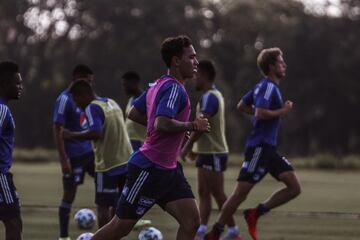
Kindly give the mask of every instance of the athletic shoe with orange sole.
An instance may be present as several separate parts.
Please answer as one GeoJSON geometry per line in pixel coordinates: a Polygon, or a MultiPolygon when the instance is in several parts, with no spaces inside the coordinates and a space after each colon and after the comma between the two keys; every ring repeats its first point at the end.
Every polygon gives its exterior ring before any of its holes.
{"type": "Polygon", "coordinates": [[[257,240],[257,234],[256,227],[259,216],[259,215],[256,208],[251,208],[253,209],[248,209],[244,211],[244,216],[248,226],[248,229],[249,233],[253,240],[257,240]]]}

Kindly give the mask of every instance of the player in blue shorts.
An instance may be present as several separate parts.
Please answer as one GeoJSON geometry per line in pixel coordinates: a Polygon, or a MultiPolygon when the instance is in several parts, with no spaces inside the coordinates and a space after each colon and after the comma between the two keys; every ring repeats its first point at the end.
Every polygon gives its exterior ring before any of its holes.
{"type": "Polygon", "coordinates": [[[131,108],[134,104],[135,99],[141,95],[143,91],[141,88],[141,80],[139,74],[133,71],[127,71],[122,77],[123,81],[123,85],[125,93],[130,97],[127,104],[126,109],[126,120],[125,122],[127,131],[129,136],[133,151],[137,151],[143,144],[146,136],[146,127],[128,118],[127,116],[131,108]]]}
{"type": "MultiPolygon", "coordinates": [[[[58,97],[56,101],[53,118],[53,128],[55,141],[59,154],[63,177],[63,196],[59,208],[59,216],[60,240],[69,240],[69,232],[68,232],[71,207],[76,195],[77,186],[83,183],[86,171],[90,176],[94,177],[94,157],[90,141],[86,140],[63,140],[61,133],[64,128],[74,131],[82,131],[88,128],[86,117],[84,112],[76,106],[68,89],[65,89],[58,97]]],[[[87,65],[77,65],[74,69],[72,74],[73,82],[84,80],[92,83],[94,76],[92,71],[87,65]]]]}
{"type": "Polygon", "coordinates": [[[301,191],[300,183],[292,167],[286,158],[277,152],[277,138],[281,117],[286,115],[291,112],[294,103],[288,100],[283,102],[279,87],[280,82],[285,76],[287,66],[284,61],[282,51],[278,48],[269,48],[261,51],[256,62],[264,77],[256,86],[244,95],[238,105],[238,109],[249,114],[254,115],[253,122],[253,129],[246,143],[245,158],[238,179],[238,183],[232,194],[224,205],[219,217],[211,232],[206,235],[205,239],[210,240],[218,240],[228,219],[233,215],[240,204],[244,201],[251,190],[268,172],[277,180],[283,182],[285,186],[272,194],[268,199],[261,203],[255,208],[245,210],[244,214],[248,229],[252,239],[257,240],[256,226],[258,218],[273,209],[293,199],[299,195],[301,191]]]}
{"type": "MultiPolygon", "coordinates": [[[[196,166],[198,169],[198,183],[199,205],[201,223],[196,235],[195,240],[202,240],[206,233],[207,227],[211,212],[212,206],[212,198],[213,196],[220,210],[227,198],[224,189],[224,171],[226,170],[228,157],[228,147],[225,134],[225,104],[224,99],[220,91],[216,88],[215,83],[216,72],[214,64],[210,61],[206,60],[199,61],[198,70],[195,79],[195,84],[196,90],[204,92],[196,108],[196,115],[208,118],[211,126],[211,133],[205,133],[193,132],[183,148],[182,153],[182,158],[185,159],[189,158],[193,161],[196,157],[196,166]]],[[[223,239],[230,240],[236,240],[239,234],[238,228],[235,224],[234,218],[231,218],[227,225],[229,226],[227,236],[223,239]]]]}
{"type": "Polygon", "coordinates": [[[15,130],[15,123],[10,110],[7,105],[9,101],[20,98],[22,91],[22,79],[20,74],[18,65],[12,62],[1,62],[0,65],[0,220],[4,223],[6,232],[5,240],[22,240],[22,222],[20,212],[19,197],[13,182],[13,177],[10,171],[13,161],[12,154],[14,146],[15,130]]]}

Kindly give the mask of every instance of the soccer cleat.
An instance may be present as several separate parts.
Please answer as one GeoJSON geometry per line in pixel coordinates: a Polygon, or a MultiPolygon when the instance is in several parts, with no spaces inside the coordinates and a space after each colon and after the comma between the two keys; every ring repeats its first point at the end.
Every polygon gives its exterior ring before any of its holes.
{"type": "Polygon", "coordinates": [[[256,208],[251,208],[253,209],[248,209],[244,211],[244,216],[248,226],[248,229],[249,233],[253,240],[257,240],[257,233],[256,229],[257,221],[259,217],[259,215],[256,208]]]}
{"type": "Polygon", "coordinates": [[[205,233],[197,233],[195,236],[194,240],[204,240],[205,233]]]}
{"type": "Polygon", "coordinates": [[[69,237],[60,237],[59,240],[71,240],[71,238],[69,237]]]}
{"type": "Polygon", "coordinates": [[[217,235],[212,231],[210,232],[204,236],[203,240],[220,240],[220,236],[217,235]]]}

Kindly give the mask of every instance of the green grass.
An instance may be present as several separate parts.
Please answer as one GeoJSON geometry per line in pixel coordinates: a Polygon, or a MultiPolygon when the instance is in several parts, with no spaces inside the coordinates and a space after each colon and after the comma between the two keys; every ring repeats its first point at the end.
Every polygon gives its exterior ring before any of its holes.
{"type": "MultiPolygon", "coordinates": [[[[328,240],[359,239],[360,231],[360,193],[359,188],[360,176],[359,172],[339,171],[299,170],[298,174],[303,186],[303,193],[299,198],[279,208],[262,218],[259,223],[259,239],[274,240],[288,239],[295,240],[328,240]]],[[[13,166],[14,179],[21,197],[22,209],[22,214],[24,222],[24,240],[40,240],[57,239],[58,234],[57,219],[57,208],[62,192],[60,169],[57,163],[36,163],[32,164],[18,163],[13,166]]],[[[245,224],[242,218],[241,209],[254,206],[264,199],[276,189],[282,185],[269,177],[266,177],[253,191],[237,213],[236,217],[245,239],[250,239],[246,233],[245,224]]],[[[156,227],[162,231],[166,240],[174,240],[177,226],[176,222],[159,208],[155,207],[146,215],[146,219],[151,219],[156,227]]],[[[88,176],[85,183],[80,187],[74,205],[75,209],[86,207],[94,208],[94,188],[92,180],[88,176]]],[[[235,180],[238,174],[238,167],[231,167],[226,173],[226,179],[225,184],[227,193],[231,192],[236,183],[235,180]]],[[[185,172],[194,190],[196,191],[196,169],[188,163],[185,167],[185,172]]],[[[71,221],[71,234],[73,238],[81,233],[71,221]]],[[[125,239],[135,240],[138,232],[134,232],[125,239]]],[[[213,210],[211,222],[215,221],[217,211],[213,210]]],[[[4,228],[0,226],[0,240],[4,235],[4,228]]]]}

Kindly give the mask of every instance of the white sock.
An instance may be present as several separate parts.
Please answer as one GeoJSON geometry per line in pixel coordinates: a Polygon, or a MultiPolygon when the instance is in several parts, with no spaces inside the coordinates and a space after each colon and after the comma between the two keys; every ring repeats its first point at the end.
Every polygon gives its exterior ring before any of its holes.
{"type": "Polygon", "coordinates": [[[207,229],[207,226],[204,224],[200,224],[200,225],[197,231],[199,233],[206,233],[207,229]]]}
{"type": "Polygon", "coordinates": [[[237,235],[241,232],[240,231],[238,226],[232,226],[234,227],[229,227],[228,230],[228,234],[232,235],[235,236],[233,235],[237,235]]]}

